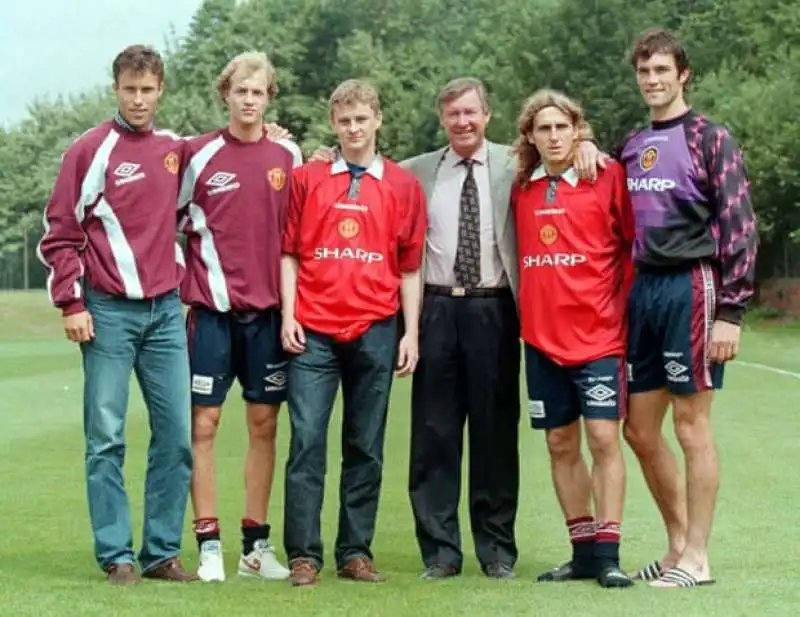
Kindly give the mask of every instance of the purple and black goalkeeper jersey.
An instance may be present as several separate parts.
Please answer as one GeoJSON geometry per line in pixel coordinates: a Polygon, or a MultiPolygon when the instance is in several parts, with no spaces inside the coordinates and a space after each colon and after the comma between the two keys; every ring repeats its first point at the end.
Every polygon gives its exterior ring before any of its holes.
{"type": "Polygon", "coordinates": [[[636,237],[633,254],[636,265],[643,269],[675,268],[701,260],[709,260],[719,271],[718,319],[738,324],[753,294],[758,237],[756,221],[749,195],[749,181],[741,150],[725,128],[690,110],[680,117],[664,122],[652,122],[649,127],[631,132],[614,154],[625,167],[628,187],[635,215],[636,237]]]}

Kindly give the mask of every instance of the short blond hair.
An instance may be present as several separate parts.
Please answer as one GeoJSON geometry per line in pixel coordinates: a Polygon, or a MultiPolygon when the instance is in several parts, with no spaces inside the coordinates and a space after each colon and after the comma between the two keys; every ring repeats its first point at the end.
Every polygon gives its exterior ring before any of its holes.
{"type": "Polygon", "coordinates": [[[331,118],[333,117],[334,107],[338,105],[350,105],[358,103],[363,103],[369,105],[376,115],[381,113],[380,99],[377,89],[370,84],[362,80],[354,79],[348,79],[337,86],[331,95],[329,101],[329,111],[331,118]]]}
{"type": "Polygon", "coordinates": [[[234,74],[241,68],[245,69],[251,75],[262,70],[266,72],[267,84],[267,95],[271,101],[277,95],[278,91],[276,70],[265,53],[254,51],[249,51],[238,55],[232,59],[222,71],[217,80],[217,89],[223,103],[230,90],[231,79],[234,74]]]}
{"type": "Polygon", "coordinates": [[[474,77],[460,77],[450,81],[441,88],[437,100],[437,110],[441,113],[443,106],[471,91],[475,91],[480,99],[482,106],[484,112],[488,113],[490,109],[487,92],[485,87],[482,81],[474,77]]]}
{"type": "Polygon", "coordinates": [[[545,108],[554,107],[566,115],[577,131],[577,137],[574,145],[576,148],[580,140],[592,139],[592,131],[585,119],[584,112],[580,104],[562,92],[550,89],[540,89],[530,96],[524,103],[517,122],[518,136],[514,144],[514,149],[518,159],[518,166],[516,178],[517,183],[524,187],[528,184],[531,174],[541,161],[541,155],[535,145],[531,143],[529,137],[533,129],[536,115],[545,108]]]}

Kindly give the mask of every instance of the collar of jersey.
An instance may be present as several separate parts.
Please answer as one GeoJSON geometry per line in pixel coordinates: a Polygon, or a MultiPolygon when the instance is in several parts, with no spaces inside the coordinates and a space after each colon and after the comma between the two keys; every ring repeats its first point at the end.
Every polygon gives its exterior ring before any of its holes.
{"type": "Polygon", "coordinates": [[[124,117],[119,110],[113,115],[113,121],[121,128],[131,133],[136,134],[147,134],[155,128],[153,123],[145,130],[141,130],[137,129],[130,124],[124,117]]]}
{"type": "MultiPolygon", "coordinates": [[[[384,172],[384,165],[382,157],[377,153],[371,164],[365,173],[372,175],[376,180],[381,180],[384,172]]],[[[349,172],[347,161],[342,157],[340,155],[332,165],[331,170],[331,175],[349,172]]]]}
{"type": "MultiPolygon", "coordinates": [[[[561,178],[574,188],[578,183],[578,177],[573,167],[569,167],[561,176],[561,178]]],[[[548,176],[548,175],[543,165],[539,165],[534,171],[531,176],[531,181],[536,181],[548,176]]]]}

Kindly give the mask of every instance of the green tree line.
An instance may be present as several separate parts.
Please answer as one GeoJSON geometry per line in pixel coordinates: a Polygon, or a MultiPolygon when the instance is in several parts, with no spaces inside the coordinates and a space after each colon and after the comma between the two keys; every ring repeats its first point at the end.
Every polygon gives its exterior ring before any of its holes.
{"type": "MultiPolygon", "coordinates": [[[[398,160],[445,143],[435,112],[435,99],[440,86],[455,76],[476,75],[488,84],[493,110],[489,138],[510,143],[521,103],[536,88],[547,86],[563,90],[582,102],[602,147],[608,150],[634,126],[647,121],[647,112],[640,98],[627,54],[638,32],[657,24],[677,31],[688,45],[694,71],[688,97],[695,108],[729,127],[745,151],[762,238],[759,280],[800,273],[800,252],[794,251],[796,230],[800,229],[800,128],[794,107],[800,87],[800,5],[788,0],[653,0],[643,5],[620,0],[227,0],[206,0],[195,14],[187,35],[166,45],[166,90],[157,119],[159,125],[187,135],[208,131],[225,123],[226,113],[214,90],[215,78],[231,56],[251,48],[266,51],[276,66],[280,91],[267,116],[290,130],[306,154],[332,139],[327,118],[327,97],[340,80],[352,77],[369,78],[380,90],[385,117],[379,146],[389,156],[398,160]]],[[[0,287],[42,287],[45,276],[33,253],[41,233],[41,215],[65,147],[80,133],[110,116],[115,102],[107,85],[73,98],[39,101],[30,106],[27,117],[9,131],[0,131],[0,287]]]]}

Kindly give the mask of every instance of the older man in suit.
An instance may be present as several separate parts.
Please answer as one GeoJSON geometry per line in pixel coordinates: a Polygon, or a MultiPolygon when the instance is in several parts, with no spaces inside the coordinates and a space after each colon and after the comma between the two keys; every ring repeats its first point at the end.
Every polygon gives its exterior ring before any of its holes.
{"type": "MultiPolygon", "coordinates": [[[[518,552],[514,532],[519,488],[518,429],[520,414],[520,357],[519,324],[515,301],[517,289],[517,249],[514,222],[509,210],[510,192],[518,164],[510,147],[486,140],[485,132],[491,113],[483,83],[466,76],[452,81],[441,89],[437,104],[439,118],[450,144],[400,163],[420,179],[428,200],[429,225],[423,274],[424,290],[420,324],[420,355],[412,386],[412,426],[409,486],[418,542],[426,569],[421,577],[435,580],[460,574],[463,560],[458,513],[465,422],[469,420],[469,509],[476,554],[483,572],[491,578],[511,579],[518,552]]],[[[593,143],[581,144],[582,168],[594,170],[597,150],[593,143]]]]}
{"type": "MultiPolygon", "coordinates": [[[[488,141],[484,136],[491,114],[484,85],[475,78],[463,77],[446,84],[441,90],[436,108],[449,145],[399,163],[418,177],[427,197],[429,224],[423,266],[424,293],[420,319],[419,358],[412,385],[412,427],[409,488],[418,542],[425,567],[423,579],[441,579],[460,574],[463,560],[458,512],[465,422],[469,419],[469,507],[476,552],[481,568],[489,578],[511,579],[518,552],[514,532],[519,488],[518,431],[520,412],[520,355],[519,322],[516,309],[517,255],[514,222],[509,210],[511,189],[518,163],[510,147],[488,141]]],[[[588,141],[580,146],[576,167],[580,175],[595,177],[597,147],[588,141]]],[[[330,160],[335,154],[328,148],[319,148],[311,159],[330,160]]]]}

